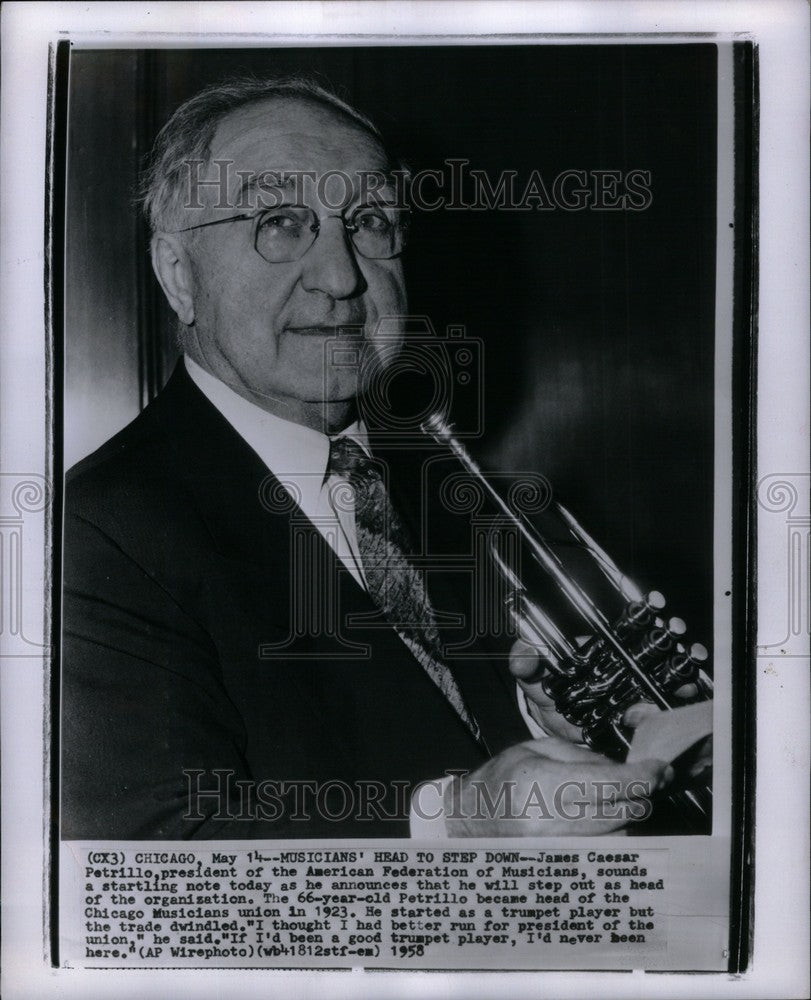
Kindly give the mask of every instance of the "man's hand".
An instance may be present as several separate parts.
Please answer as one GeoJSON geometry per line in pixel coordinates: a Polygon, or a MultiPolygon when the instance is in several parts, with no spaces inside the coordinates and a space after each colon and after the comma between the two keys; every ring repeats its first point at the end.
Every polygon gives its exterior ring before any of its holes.
{"type": "Polygon", "coordinates": [[[600,835],[616,831],[630,822],[646,818],[650,811],[649,800],[653,793],[665,787],[672,777],[672,769],[663,761],[647,760],[629,764],[617,763],[561,738],[550,737],[518,744],[503,751],[474,772],[452,782],[445,791],[444,801],[446,830],[450,837],[482,837],[600,835]]]}
{"type": "Polygon", "coordinates": [[[539,655],[535,648],[520,638],[514,642],[509,654],[509,668],[525,695],[530,716],[540,725],[543,730],[551,735],[562,737],[575,743],[583,742],[581,729],[567,721],[556,709],[553,701],[544,690],[542,680],[543,672],[539,655]]]}
{"type": "MultiPolygon", "coordinates": [[[[567,721],[556,709],[553,701],[544,690],[542,680],[544,673],[540,656],[534,647],[519,638],[514,642],[509,654],[509,668],[525,695],[530,716],[549,734],[562,737],[576,743],[582,743],[582,732],[580,728],[567,721]]],[[[658,707],[644,701],[627,710],[623,720],[625,724],[633,728],[650,713],[660,712],[658,707]]],[[[689,699],[697,693],[696,684],[686,684],[675,692],[676,698],[689,699]]]]}

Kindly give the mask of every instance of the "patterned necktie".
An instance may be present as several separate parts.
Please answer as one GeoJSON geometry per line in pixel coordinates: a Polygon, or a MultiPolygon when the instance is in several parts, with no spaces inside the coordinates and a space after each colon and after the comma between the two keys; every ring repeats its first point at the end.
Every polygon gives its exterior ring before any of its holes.
{"type": "Polygon", "coordinates": [[[448,666],[442,661],[440,639],[433,609],[426,591],[423,576],[410,562],[406,554],[412,550],[407,531],[393,508],[376,464],[355,441],[347,437],[331,439],[330,458],[327,472],[349,480],[353,488],[357,541],[370,597],[411,650],[418,661],[477,739],[480,735],[478,725],[466,706],[460,690],[448,666]]]}

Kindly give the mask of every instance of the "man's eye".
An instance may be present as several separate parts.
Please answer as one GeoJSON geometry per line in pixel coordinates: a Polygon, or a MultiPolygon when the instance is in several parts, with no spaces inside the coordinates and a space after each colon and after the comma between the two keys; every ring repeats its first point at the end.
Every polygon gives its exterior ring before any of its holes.
{"type": "Polygon", "coordinates": [[[261,218],[259,224],[260,229],[268,231],[292,231],[300,228],[304,225],[304,221],[297,212],[283,210],[268,213],[261,218]]]}
{"type": "Polygon", "coordinates": [[[372,232],[386,232],[392,227],[392,221],[387,216],[380,211],[372,210],[365,210],[355,215],[355,223],[359,229],[372,232]]]}

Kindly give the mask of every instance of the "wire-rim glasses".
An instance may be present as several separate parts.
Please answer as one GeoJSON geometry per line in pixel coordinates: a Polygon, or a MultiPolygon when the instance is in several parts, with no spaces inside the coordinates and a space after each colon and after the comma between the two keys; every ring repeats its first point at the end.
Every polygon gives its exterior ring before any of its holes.
{"type": "Polygon", "coordinates": [[[301,259],[313,245],[319,233],[322,222],[329,218],[340,219],[356,251],[366,259],[390,259],[401,254],[406,246],[410,222],[410,211],[387,204],[358,206],[348,216],[334,215],[319,218],[313,209],[303,205],[288,205],[245,213],[173,231],[179,233],[232,222],[251,221],[253,246],[257,253],[268,263],[285,263],[301,259]]]}

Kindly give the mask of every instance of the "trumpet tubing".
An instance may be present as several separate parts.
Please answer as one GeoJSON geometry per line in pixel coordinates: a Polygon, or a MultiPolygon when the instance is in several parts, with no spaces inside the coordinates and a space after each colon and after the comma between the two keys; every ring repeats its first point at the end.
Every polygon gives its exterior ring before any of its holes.
{"type": "MultiPolygon", "coordinates": [[[[608,615],[566,569],[552,547],[520,512],[514,511],[483,474],[440,415],[434,414],[425,421],[422,430],[439,444],[448,448],[468,473],[473,477],[536,563],[548,575],[590,634],[584,642],[569,636],[530,595],[526,586],[502,557],[494,540],[489,552],[507,593],[505,604],[518,635],[538,650],[542,657],[542,683],[560,715],[581,730],[584,743],[596,751],[623,761],[634,733],[623,721],[628,709],[644,700],[666,711],[693,701],[712,698],[712,684],[705,671],[709,652],[701,643],[688,641],[686,623],[679,617],[665,617],[666,599],[657,589],[645,592],[629,579],[564,506],[554,505],[570,535],[588,555],[620,599],[620,614],[608,615]],[[690,684],[694,693],[685,698],[684,689],[690,684]]],[[[711,790],[706,781],[698,787],[686,787],[672,797],[684,813],[707,819],[711,790]]]]}

